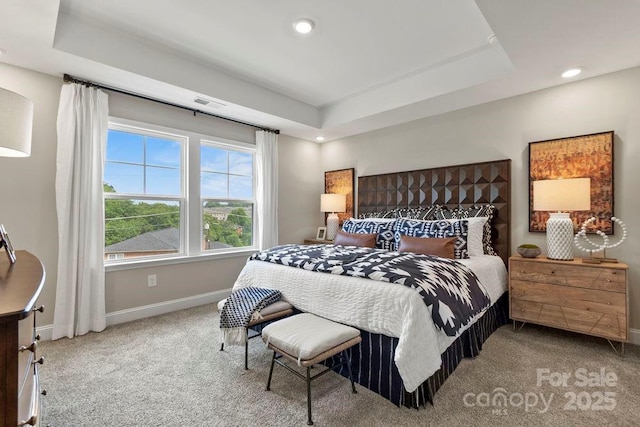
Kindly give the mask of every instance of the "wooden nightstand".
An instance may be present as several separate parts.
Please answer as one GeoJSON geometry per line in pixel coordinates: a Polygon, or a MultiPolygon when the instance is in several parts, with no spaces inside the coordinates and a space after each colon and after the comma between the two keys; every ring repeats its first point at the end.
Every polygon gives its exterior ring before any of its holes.
{"type": "Polygon", "coordinates": [[[515,256],[509,258],[509,303],[510,316],[516,328],[516,321],[528,322],[586,334],[620,342],[621,346],[620,355],[624,355],[624,343],[628,341],[629,326],[627,264],[620,263],[585,264],[579,259],[571,261],[556,261],[541,257],[532,259],[515,256]]]}
{"type": "Polygon", "coordinates": [[[325,244],[332,244],[335,242],[331,240],[311,239],[305,239],[303,243],[305,245],[325,244]]]}

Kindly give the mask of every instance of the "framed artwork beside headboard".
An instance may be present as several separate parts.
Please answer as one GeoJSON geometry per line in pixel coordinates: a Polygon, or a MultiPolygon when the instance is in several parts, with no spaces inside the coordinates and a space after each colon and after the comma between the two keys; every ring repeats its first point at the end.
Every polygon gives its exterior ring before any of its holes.
{"type": "MultiPolygon", "coordinates": [[[[354,216],[354,204],[355,182],[355,170],[353,168],[330,171],[325,171],[325,193],[334,194],[346,194],[346,211],[338,214],[340,224],[354,216]]],[[[326,214],[325,215],[325,224],[326,222],[326,214]]]]}

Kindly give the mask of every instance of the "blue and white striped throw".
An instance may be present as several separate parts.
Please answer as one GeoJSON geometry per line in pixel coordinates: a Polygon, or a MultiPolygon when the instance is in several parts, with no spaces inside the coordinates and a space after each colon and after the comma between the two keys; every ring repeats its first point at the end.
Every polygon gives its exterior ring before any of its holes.
{"type": "Polygon", "coordinates": [[[282,296],[280,291],[272,289],[253,287],[248,287],[235,290],[226,301],[220,314],[220,342],[226,345],[244,345],[247,340],[247,328],[253,316],[266,307],[280,300],[282,296]]]}

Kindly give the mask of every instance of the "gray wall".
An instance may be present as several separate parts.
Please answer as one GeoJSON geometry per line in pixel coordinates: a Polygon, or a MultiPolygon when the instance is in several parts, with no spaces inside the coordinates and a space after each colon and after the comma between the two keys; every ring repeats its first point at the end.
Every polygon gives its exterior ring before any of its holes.
{"type": "Polygon", "coordinates": [[[320,195],[324,189],[324,174],[320,164],[320,145],[315,143],[296,139],[285,135],[280,135],[278,139],[279,157],[279,199],[278,214],[279,240],[280,244],[289,243],[301,243],[305,238],[316,237],[317,227],[322,225],[323,217],[320,211],[320,195]]]}
{"type": "MultiPolygon", "coordinates": [[[[34,102],[34,120],[31,158],[0,158],[0,175],[2,182],[0,189],[0,222],[6,226],[16,249],[26,249],[38,256],[45,266],[47,277],[39,302],[46,305],[45,313],[37,318],[39,326],[50,325],[53,321],[57,267],[57,221],[55,201],[56,135],[56,121],[62,78],[52,76],[0,63],[0,87],[22,94],[34,102]]],[[[106,308],[109,313],[230,289],[246,260],[246,254],[217,260],[201,260],[187,263],[113,271],[106,273],[106,308]],[[149,289],[146,284],[148,274],[157,274],[157,286],[149,289]]],[[[306,237],[315,233],[316,222],[313,218],[319,210],[319,199],[322,183],[319,160],[319,147],[316,143],[294,140],[282,134],[279,139],[279,178],[281,191],[279,224],[281,243],[300,242],[306,237]]],[[[117,94],[110,94],[109,105],[111,115],[219,137],[251,143],[255,141],[255,132],[252,128],[205,116],[194,117],[191,113],[117,94]]]]}
{"type": "Polygon", "coordinates": [[[31,156],[26,158],[0,158],[0,222],[4,224],[10,236],[14,248],[28,250],[40,259],[46,270],[45,285],[38,303],[45,305],[45,313],[37,316],[39,324],[52,324],[56,282],[58,243],[55,195],[56,139],[56,123],[60,89],[62,81],[51,76],[6,65],[0,63],[0,87],[23,95],[34,103],[34,117],[31,156]]]}
{"type": "MultiPolygon", "coordinates": [[[[320,145],[279,135],[279,222],[281,243],[298,242],[315,235],[316,227],[322,225],[323,219],[319,209],[319,195],[323,189],[323,171],[354,167],[357,175],[363,175],[506,158],[512,158],[513,226],[512,247],[528,241],[545,247],[544,234],[528,233],[527,142],[611,130],[615,130],[615,214],[628,224],[630,239],[611,253],[630,264],[631,312],[632,327],[640,330],[640,293],[634,285],[640,279],[639,238],[640,223],[637,188],[640,183],[639,153],[640,133],[640,68],[628,70],[376,131],[320,145]]],[[[9,229],[15,248],[30,250],[41,259],[47,271],[46,285],[40,300],[48,309],[39,319],[39,325],[52,324],[57,264],[57,226],[54,191],[56,146],[56,120],[61,79],[0,63],[0,86],[24,95],[34,102],[34,128],[31,158],[0,158],[0,175],[3,184],[0,188],[0,221],[9,229]]],[[[107,312],[114,312],[230,288],[245,260],[245,256],[158,267],[116,271],[106,274],[107,312]],[[146,274],[158,274],[158,285],[154,288],[146,288],[146,274]]],[[[141,102],[129,97],[110,95],[110,114],[177,128],[191,127],[194,131],[242,141],[254,141],[253,130],[220,120],[198,117],[169,108],[141,102]]]]}
{"type": "MultiPolygon", "coordinates": [[[[323,144],[321,148],[322,170],[355,167],[357,176],[508,158],[512,159],[512,249],[523,243],[534,243],[546,249],[545,234],[528,232],[528,142],[614,130],[614,168],[615,214],[627,224],[629,231],[628,240],[616,249],[609,251],[608,255],[617,257],[629,264],[631,327],[640,330],[640,290],[635,286],[640,279],[640,225],[638,187],[640,183],[640,67],[478,106],[323,144]]],[[[578,251],[578,257],[587,254],[578,251]]]]}

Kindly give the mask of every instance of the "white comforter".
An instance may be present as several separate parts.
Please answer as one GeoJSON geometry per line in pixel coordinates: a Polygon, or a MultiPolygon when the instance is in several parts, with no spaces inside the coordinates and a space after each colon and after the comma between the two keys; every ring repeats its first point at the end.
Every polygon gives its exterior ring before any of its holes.
{"type": "MultiPolygon", "coordinates": [[[[277,289],[282,292],[283,298],[302,311],[308,312],[371,332],[399,338],[394,358],[406,390],[412,392],[441,367],[441,353],[456,339],[446,335],[435,327],[429,310],[418,293],[409,287],[362,278],[320,273],[256,260],[247,262],[232,289],[254,286],[277,289]]],[[[474,271],[494,303],[506,289],[506,270],[501,258],[493,256],[481,256],[462,261],[474,271]]]]}

